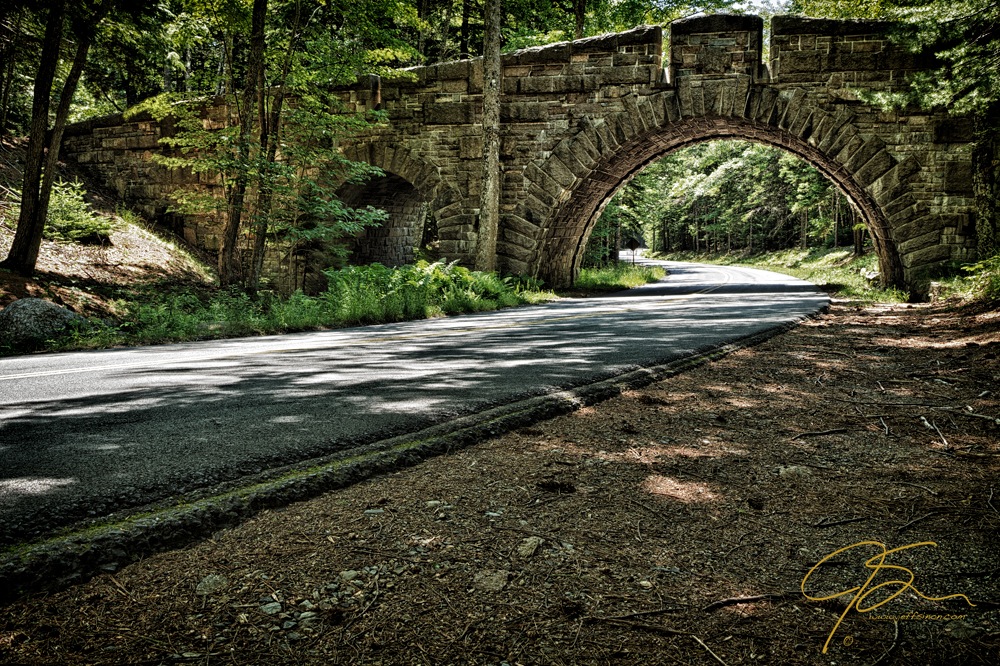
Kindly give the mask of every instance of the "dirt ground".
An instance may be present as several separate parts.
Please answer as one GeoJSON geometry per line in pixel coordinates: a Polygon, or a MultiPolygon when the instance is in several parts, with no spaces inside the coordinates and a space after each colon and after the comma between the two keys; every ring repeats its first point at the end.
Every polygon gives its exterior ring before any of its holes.
{"type": "Polygon", "coordinates": [[[634,393],[259,517],[183,550],[167,552],[56,594],[22,600],[0,611],[0,663],[51,664],[965,664],[1000,664],[1000,425],[1000,311],[940,305],[859,307],[836,302],[830,312],[784,335],[634,393]]]}
{"type": "MultiPolygon", "coordinates": [[[[179,250],[175,243],[164,240],[152,231],[141,226],[115,223],[107,245],[83,245],[42,240],[35,277],[27,279],[5,271],[0,272],[0,309],[17,299],[27,297],[44,298],[86,316],[106,317],[116,314],[112,300],[130,287],[160,283],[179,285],[209,283],[210,277],[190,255],[191,250],[179,250]]],[[[0,258],[6,257],[13,241],[17,222],[16,215],[8,199],[16,198],[14,191],[20,186],[24,154],[24,141],[0,138],[0,258]]],[[[96,187],[90,186],[88,200],[96,213],[112,219],[117,201],[96,187]]],[[[84,175],[61,166],[60,177],[66,180],[81,179],[84,175]]]]}

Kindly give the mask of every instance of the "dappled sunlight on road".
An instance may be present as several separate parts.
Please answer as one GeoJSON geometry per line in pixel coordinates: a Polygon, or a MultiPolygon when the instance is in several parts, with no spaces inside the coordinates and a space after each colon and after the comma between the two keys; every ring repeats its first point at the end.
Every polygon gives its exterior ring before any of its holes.
{"type": "MultiPolygon", "coordinates": [[[[0,437],[7,448],[0,451],[0,479],[74,476],[80,498],[65,518],[81,518],[91,510],[83,489],[97,489],[117,505],[152,501],[297,462],[328,456],[510,403],[584,385],[642,367],[673,361],[807,316],[826,303],[826,297],[808,285],[762,272],[739,272],[724,280],[725,270],[678,265],[668,281],[598,298],[566,299],[546,305],[422,321],[281,336],[200,342],[135,349],[0,360],[0,437]]],[[[641,454],[649,460],[717,458],[732,454],[690,441],[669,439],[641,454]]],[[[30,529],[31,519],[0,515],[0,523],[14,531],[30,529]]],[[[32,509],[40,522],[53,513],[41,499],[32,509]]]]}
{"type": "Polygon", "coordinates": [[[57,489],[77,483],[77,478],[52,478],[30,477],[22,477],[20,478],[4,479],[0,480],[0,497],[5,497],[13,495],[42,495],[57,489]]]}

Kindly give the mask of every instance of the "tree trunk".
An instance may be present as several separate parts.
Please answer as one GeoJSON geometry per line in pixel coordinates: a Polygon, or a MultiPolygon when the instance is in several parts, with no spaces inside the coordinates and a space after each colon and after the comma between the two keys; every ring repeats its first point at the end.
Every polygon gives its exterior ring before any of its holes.
{"type": "Polygon", "coordinates": [[[0,80],[0,136],[4,135],[7,129],[7,123],[9,112],[10,94],[13,87],[16,61],[16,51],[21,34],[24,11],[17,8],[17,18],[13,28],[13,36],[6,48],[0,51],[0,62],[4,63],[3,70],[0,80]]]}
{"type": "MultiPolygon", "coordinates": [[[[425,61],[427,56],[426,49],[426,33],[424,29],[420,27],[418,34],[417,50],[424,57],[425,61]]],[[[421,0],[417,6],[418,18],[426,20],[429,9],[429,0],[421,0]]]]}
{"type": "Polygon", "coordinates": [[[584,35],[586,8],[586,0],[574,0],[574,16],[575,20],[574,39],[581,39],[584,35]]]}
{"type": "Polygon", "coordinates": [[[53,4],[48,14],[39,63],[33,91],[32,116],[23,176],[21,208],[16,233],[7,258],[0,264],[0,268],[6,268],[27,277],[34,272],[37,256],[45,221],[46,210],[41,210],[41,196],[42,172],[45,155],[45,146],[52,87],[58,62],[65,17],[65,0],[53,4]]]}
{"type": "MultiPolygon", "coordinates": [[[[56,114],[55,123],[50,136],[39,199],[38,210],[42,220],[46,219],[54,180],[58,167],[58,160],[62,138],[68,117],[71,103],[85,64],[97,23],[104,17],[102,12],[93,25],[79,31],[76,53],[70,71],[64,84],[56,114]]],[[[32,260],[33,266],[36,261],[44,227],[43,223],[33,246],[34,256],[32,260]]]]}
{"type": "Polygon", "coordinates": [[[263,75],[264,59],[264,25],[267,9],[267,0],[254,0],[252,13],[251,36],[242,99],[235,100],[240,127],[237,143],[237,177],[227,197],[227,217],[223,230],[218,260],[218,269],[221,286],[229,286],[238,282],[241,276],[242,263],[238,253],[239,237],[245,205],[246,194],[254,151],[251,142],[254,115],[258,108],[259,82],[263,75]]]}
{"type": "Polygon", "coordinates": [[[986,114],[976,118],[976,142],[973,148],[973,188],[976,205],[976,233],[978,258],[982,260],[987,259],[1000,253],[1000,172],[1000,140],[995,129],[1000,123],[1000,102],[995,102],[990,105],[986,114]]]}
{"type": "MultiPolygon", "coordinates": [[[[266,113],[268,96],[262,80],[262,92],[259,103],[260,131],[260,149],[266,155],[265,170],[275,165],[281,128],[281,117],[286,88],[286,84],[290,71],[301,18],[301,4],[297,1],[295,20],[280,78],[274,82],[275,92],[270,114],[266,113]]],[[[254,243],[251,264],[251,269],[247,284],[248,291],[255,292],[258,288],[263,269],[266,246],[267,233],[272,205],[274,188],[273,177],[269,172],[265,171],[259,181],[254,228],[254,243]]]]}
{"type": "Polygon", "coordinates": [[[834,195],[833,218],[833,248],[836,249],[839,245],[839,241],[838,237],[839,233],[840,211],[840,195],[835,193],[834,195]]]}
{"type": "Polygon", "coordinates": [[[483,133],[484,149],[481,196],[475,267],[478,271],[496,271],[496,253],[499,223],[499,211],[501,180],[501,167],[499,157],[500,142],[499,129],[501,79],[502,73],[500,53],[500,25],[501,21],[500,0],[485,0],[484,23],[485,27],[484,50],[483,133]]]}
{"type": "Polygon", "coordinates": [[[460,35],[459,58],[470,58],[469,49],[470,25],[471,9],[471,0],[462,0],[462,15],[460,31],[460,35]]]}

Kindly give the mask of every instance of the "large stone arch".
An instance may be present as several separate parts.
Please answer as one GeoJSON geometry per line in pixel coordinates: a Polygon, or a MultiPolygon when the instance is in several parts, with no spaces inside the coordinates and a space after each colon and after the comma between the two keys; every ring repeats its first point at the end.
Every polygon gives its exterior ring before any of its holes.
{"type": "Polygon", "coordinates": [[[614,192],[651,162],[675,150],[701,141],[723,138],[739,138],[778,146],[806,160],[832,180],[859,209],[874,238],[885,283],[901,287],[909,278],[900,248],[909,240],[906,226],[892,228],[889,217],[905,208],[912,218],[926,212],[917,209],[906,185],[920,168],[911,157],[900,162],[877,137],[864,137],[852,123],[852,113],[843,109],[834,115],[809,103],[801,93],[781,91],[735,77],[651,94],[626,101],[631,111],[597,119],[583,118],[578,132],[559,143],[545,161],[526,170],[527,198],[505,222],[511,232],[506,233],[499,253],[523,258],[533,274],[555,285],[569,285],[578,273],[585,243],[601,211],[614,192]]]}

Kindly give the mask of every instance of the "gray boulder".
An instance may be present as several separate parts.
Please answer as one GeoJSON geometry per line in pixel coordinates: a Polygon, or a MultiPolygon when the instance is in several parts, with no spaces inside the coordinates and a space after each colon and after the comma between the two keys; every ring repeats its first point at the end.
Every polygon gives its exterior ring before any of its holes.
{"type": "Polygon", "coordinates": [[[35,347],[57,337],[69,326],[77,322],[81,323],[86,322],[85,318],[65,308],[45,300],[36,298],[22,298],[10,304],[0,312],[0,345],[16,348],[35,347]]]}

